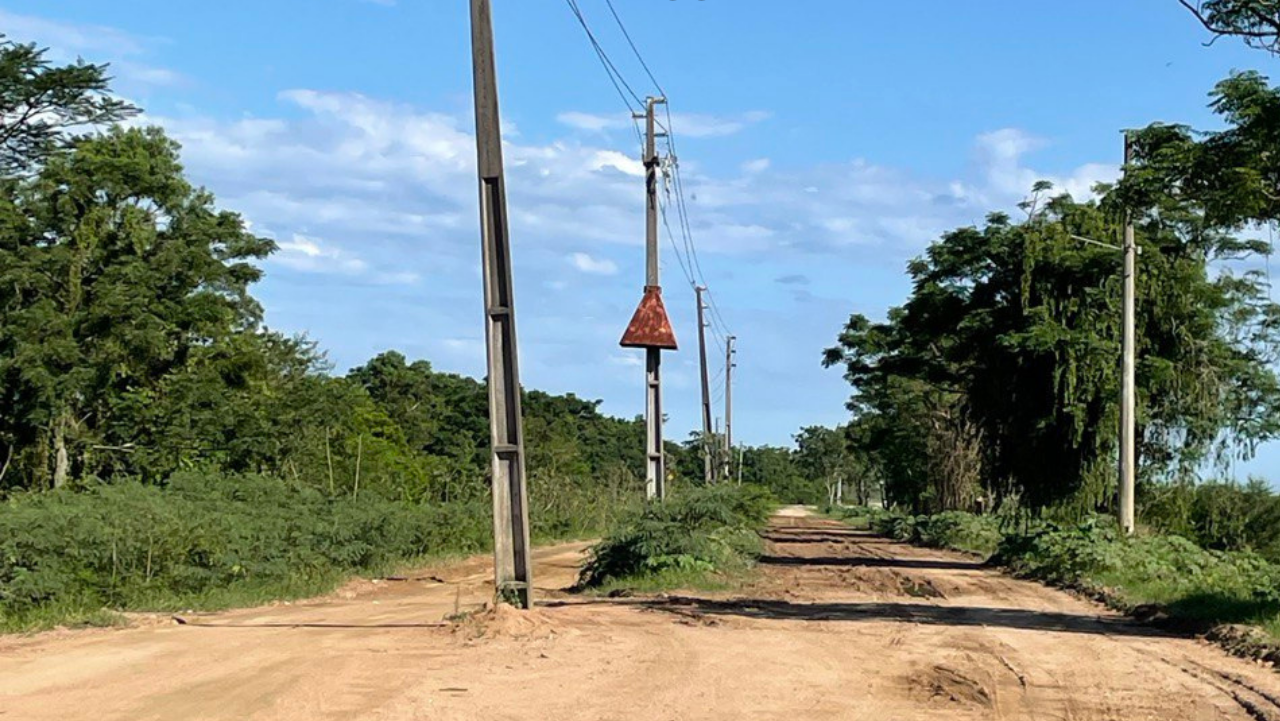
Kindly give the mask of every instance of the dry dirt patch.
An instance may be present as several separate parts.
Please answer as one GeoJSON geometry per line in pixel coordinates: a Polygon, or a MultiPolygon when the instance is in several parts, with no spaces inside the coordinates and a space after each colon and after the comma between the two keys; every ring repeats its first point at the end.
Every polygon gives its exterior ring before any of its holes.
{"type": "Polygon", "coordinates": [[[534,574],[543,605],[532,614],[484,606],[491,592],[488,562],[479,559],[305,603],[201,616],[198,624],[44,636],[0,648],[0,719],[228,719],[338,720],[485,719],[596,721],[611,719],[1074,719],[1080,721],[1111,719],[1280,719],[1280,677],[1267,669],[1232,657],[1204,643],[1136,625],[1091,603],[1032,583],[1011,579],[964,556],[904,546],[815,517],[802,508],[788,510],[771,528],[758,582],[738,594],[694,594],[606,599],[566,594],[585,546],[577,543],[538,550],[534,574]]]}

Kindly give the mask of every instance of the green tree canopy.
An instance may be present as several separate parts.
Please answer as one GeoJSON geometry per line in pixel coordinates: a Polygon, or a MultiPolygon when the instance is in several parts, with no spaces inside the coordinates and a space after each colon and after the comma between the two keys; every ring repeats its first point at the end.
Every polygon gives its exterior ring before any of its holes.
{"type": "Polygon", "coordinates": [[[176,147],[159,129],[115,129],[102,135],[78,139],[67,152],[50,155],[38,172],[0,199],[0,391],[10,408],[3,434],[21,453],[34,454],[25,465],[60,486],[72,471],[96,472],[89,453],[96,447],[124,445],[117,412],[132,397],[154,391],[162,378],[186,365],[194,354],[256,327],[261,311],[247,289],[262,273],[251,261],[267,256],[274,245],[249,233],[237,215],[214,208],[212,196],[184,181],[176,147]]]}
{"type": "Polygon", "coordinates": [[[107,66],[89,64],[82,61],[62,66],[53,65],[46,57],[46,51],[32,44],[18,44],[0,35],[0,174],[6,177],[29,172],[54,150],[66,141],[68,132],[74,129],[108,125],[135,114],[137,109],[108,93],[107,66]]]}
{"type": "MultiPolygon", "coordinates": [[[[979,479],[993,495],[1019,494],[1034,507],[1071,501],[1093,508],[1108,501],[1112,484],[1111,464],[1117,418],[1120,296],[1118,252],[1074,240],[1073,234],[1108,241],[1120,237],[1120,214],[1112,200],[1079,203],[1060,195],[1045,203],[1027,203],[1028,219],[1016,223],[1003,214],[992,214],[982,228],[962,228],[946,234],[908,267],[914,285],[910,300],[880,324],[855,314],[825,358],[826,365],[842,365],[855,390],[850,406],[874,443],[888,444],[896,457],[885,469],[892,497],[908,501],[951,494],[966,498],[965,478],[979,479]],[[962,458],[964,447],[976,450],[974,458],[962,458]]],[[[1212,229],[1198,213],[1170,206],[1138,222],[1138,242],[1142,249],[1138,304],[1139,451],[1146,474],[1169,470],[1191,473],[1209,459],[1251,455],[1256,444],[1280,432],[1280,387],[1273,371],[1280,309],[1267,296],[1265,279],[1256,272],[1233,273],[1221,262],[1263,248],[1212,229]]]]}

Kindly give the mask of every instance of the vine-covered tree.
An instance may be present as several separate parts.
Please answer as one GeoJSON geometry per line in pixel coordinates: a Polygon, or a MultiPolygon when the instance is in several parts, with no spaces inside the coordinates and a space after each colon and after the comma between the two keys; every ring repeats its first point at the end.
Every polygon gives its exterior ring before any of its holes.
{"type": "Polygon", "coordinates": [[[103,466],[93,460],[94,451],[127,452],[127,438],[117,447],[119,408],[156,389],[158,380],[189,362],[194,351],[226,342],[232,334],[254,328],[261,311],[246,291],[262,272],[249,261],[267,256],[274,244],[247,232],[239,216],[214,209],[212,197],[183,180],[176,145],[156,129],[114,129],[102,135],[78,139],[70,150],[50,156],[34,176],[18,183],[14,192],[0,199],[0,370],[4,397],[18,412],[6,432],[24,459],[23,466],[60,487],[72,472],[95,473],[103,466]]]}
{"type": "MultiPolygon", "coordinates": [[[[1120,297],[1118,252],[1074,240],[1072,235],[1108,240],[1120,237],[1120,213],[1113,200],[1079,203],[1061,195],[1045,203],[1028,203],[1029,219],[1016,223],[1004,214],[992,214],[982,228],[962,228],[946,234],[908,267],[915,286],[909,301],[880,324],[855,315],[825,357],[826,365],[842,365],[855,390],[850,406],[880,448],[891,498],[920,508],[969,507],[976,499],[978,482],[993,496],[1018,495],[1034,507],[1071,502],[1088,509],[1108,503],[1113,486],[1113,453],[1117,415],[1120,297]]],[[[1257,443],[1280,433],[1280,386],[1271,365],[1276,359],[1280,309],[1268,299],[1266,281],[1258,272],[1232,272],[1225,262],[1266,248],[1215,229],[1194,209],[1170,205],[1138,221],[1138,241],[1143,250],[1138,302],[1139,453],[1146,477],[1165,471],[1190,474],[1208,460],[1250,455],[1257,443]]]]}

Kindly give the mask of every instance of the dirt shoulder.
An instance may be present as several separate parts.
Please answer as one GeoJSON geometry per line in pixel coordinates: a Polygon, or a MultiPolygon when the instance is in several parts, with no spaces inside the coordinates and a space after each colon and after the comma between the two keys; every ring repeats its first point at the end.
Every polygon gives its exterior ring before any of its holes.
{"type": "Polygon", "coordinates": [[[462,624],[440,624],[448,614],[481,604],[489,596],[488,564],[483,558],[423,575],[306,603],[205,616],[188,624],[46,637],[0,650],[0,719],[566,719],[1034,719],[1280,719],[1280,680],[1272,671],[1229,656],[1211,645],[1136,625],[1087,601],[988,569],[963,556],[895,543],[827,521],[791,512],[774,520],[759,580],[736,595],[691,594],[610,600],[579,597],[557,591],[571,584],[583,543],[538,550],[535,569],[544,604],[533,613],[489,613],[462,624]]]}

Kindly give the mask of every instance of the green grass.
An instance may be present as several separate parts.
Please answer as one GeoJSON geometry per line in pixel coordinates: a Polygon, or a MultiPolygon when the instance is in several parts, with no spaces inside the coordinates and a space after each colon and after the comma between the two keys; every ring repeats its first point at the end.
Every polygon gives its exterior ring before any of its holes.
{"type": "Polygon", "coordinates": [[[1048,525],[1026,536],[1007,535],[994,559],[1019,575],[1089,592],[1118,609],[1130,612],[1141,607],[1156,607],[1173,623],[1202,631],[1220,624],[1251,624],[1266,629],[1273,639],[1280,641],[1280,567],[1252,552],[1205,550],[1186,538],[1171,535],[1147,534],[1122,539],[1111,519],[1098,518],[1073,526],[1048,525]]]}
{"type": "Polygon", "coordinates": [[[1122,537],[1111,517],[1093,517],[1072,526],[1039,521],[1028,530],[1014,529],[1002,532],[998,517],[951,512],[930,516],[914,516],[877,509],[841,508],[827,511],[834,516],[899,540],[977,554],[1021,576],[1086,593],[1123,612],[1162,619],[1165,624],[1202,633],[1231,623],[1258,627],[1267,634],[1267,642],[1231,646],[1234,652],[1255,655],[1274,653],[1280,640],[1280,566],[1253,552],[1208,550],[1181,536],[1148,532],[1130,538],[1122,537]]]}
{"type": "Polygon", "coordinates": [[[265,476],[188,473],[176,475],[165,488],[130,482],[98,485],[87,490],[18,495],[0,503],[0,632],[29,632],[53,627],[118,623],[120,611],[218,610],[314,596],[331,591],[352,577],[381,575],[424,560],[472,554],[488,550],[492,541],[489,503],[412,504],[367,493],[357,497],[328,495],[317,489],[265,476]]]}
{"type": "Polygon", "coordinates": [[[877,508],[863,507],[831,507],[825,510],[828,515],[863,530],[871,530],[894,539],[925,546],[957,550],[986,557],[996,551],[1003,537],[997,519],[991,516],[981,516],[960,512],[946,512],[930,516],[914,516],[877,508]]]}
{"type": "MultiPolygon", "coordinates": [[[[31,632],[59,626],[116,625],[124,620],[120,612],[210,611],[312,597],[330,592],[354,577],[387,575],[409,567],[485,552],[491,548],[491,506],[487,500],[441,504],[412,503],[367,491],[354,498],[347,494],[331,495],[316,487],[268,476],[189,472],[174,475],[165,487],[128,482],[95,485],[83,490],[20,494],[0,501],[0,633],[31,632]]],[[[577,491],[556,494],[557,506],[539,506],[532,515],[533,536],[540,541],[595,537],[620,513],[639,504],[592,495],[590,483],[577,491]]]]}
{"type": "Polygon", "coordinates": [[[775,504],[765,491],[752,486],[719,486],[689,489],[662,502],[653,502],[621,518],[590,551],[580,574],[579,588],[605,592],[624,590],[646,592],[684,588],[714,590],[734,585],[750,572],[764,547],[758,531],[763,529],[775,504]]]}

